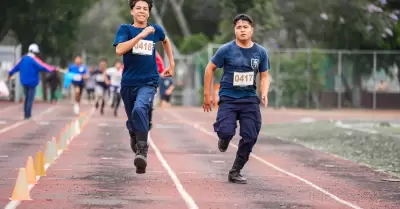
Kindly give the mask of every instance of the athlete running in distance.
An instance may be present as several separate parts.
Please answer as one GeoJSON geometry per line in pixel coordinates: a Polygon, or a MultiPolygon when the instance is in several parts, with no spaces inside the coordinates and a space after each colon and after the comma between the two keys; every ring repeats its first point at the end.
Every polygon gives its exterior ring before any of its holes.
{"type": "Polygon", "coordinates": [[[203,107],[206,112],[211,111],[212,104],[210,91],[213,75],[216,68],[223,68],[223,75],[221,79],[219,95],[220,97],[216,121],[213,125],[216,132],[219,138],[218,147],[221,152],[226,151],[235,133],[237,126],[237,120],[239,120],[241,137],[233,166],[229,172],[228,178],[229,182],[245,184],[247,181],[240,173],[240,172],[249,159],[249,156],[257,140],[262,123],[260,109],[260,100],[257,95],[256,90],[257,89],[256,82],[257,73],[260,72],[260,83],[262,103],[266,107],[268,103],[268,91],[270,83],[268,72],[270,66],[268,53],[264,47],[252,41],[252,37],[254,30],[254,24],[252,18],[245,14],[238,14],[233,22],[236,39],[221,46],[216,53],[207,66],[205,72],[204,101],[203,107]]]}
{"type": "Polygon", "coordinates": [[[159,76],[156,61],[155,43],[161,41],[166,52],[170,63],[169,67],[164,71],[162,76],[173,76],[175,64],[170,41],[166,36],[163,28],[156,24],[147,23],[153,4],[153,0],[128,0],[133,18],[133,24],[121,24],[118,30],[113,44],[116,48],[116,54],[123,57],[124,69],[121,82],[121,89],[120,94],[125,106],[125,110],[128,117],[126,124],[128,130],[131,138],[131,148],[136,154],[134,162],[136,169],[136,173],[142,174],[146,172],[147,162],[148,143],[149,121],[149,115],[158,84],[159,76]]]}
{"type": "Polygon", "coordinates": [[[72,82],[75,92],[74,112],[77,116],[78,115],[80,111],[80,104],[83,88],[84,90],[84,80],[88,78],[86,66],[83,65],[81,56],[77,55],[74,59],[74,63],[69,66],[68,71],[74,73],[78,74],[80,76],[76,76],[72,82]]]}

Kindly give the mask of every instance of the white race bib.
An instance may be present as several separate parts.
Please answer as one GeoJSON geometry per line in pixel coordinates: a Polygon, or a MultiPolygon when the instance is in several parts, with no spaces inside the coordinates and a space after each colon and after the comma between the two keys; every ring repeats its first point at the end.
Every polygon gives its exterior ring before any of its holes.
{"type": "Polygon", "coordinates": [[[153,41],[145,40],[141,40],[133,47],[132,52],[133,54],[144,55],[152,55],[153,53],[153,41]]]}
{"type": "Polygon", "coordinates": [[[75,75],[73,78],[74,81],[81,81],[82,80],[82,76],[80,75],[75,75]]]}
{"type": "Polygon", "coordinates": [[[96,81],[101,82],[102,82],[106,79],[104,79],[104,75],[102,74],[97,74],[96,77],[96,81]]]}
{"type": "Polygon", "coordinates": [[[233,86],[249,86],[254,84],[254,72],[234,72],[233,81],[233,86]]]}

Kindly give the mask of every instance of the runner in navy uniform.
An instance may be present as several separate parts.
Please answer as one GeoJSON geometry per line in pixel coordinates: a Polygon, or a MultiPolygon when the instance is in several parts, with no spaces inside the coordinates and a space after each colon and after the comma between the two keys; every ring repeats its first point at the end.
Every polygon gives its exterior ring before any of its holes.
{"type": "Polygon", "coordinates": [[[239,120],[240,126],[240,134],[241,138],[235,160],[229,174],[228,181],[236,183],[247,183],[246,179],[241,176],[240,172],[248,160],[253,147],[257,140],[262,122],[259,104],[260,100],[257,95],[256,90],[256,81],[257,73],[260,72],[260,83],[262,103],[267,106],[268,101],[267,96],[270,83],[268,73],[270,66],[268,53],[264,47],[252,41],[252,35],[254,30],[253,21],[250,16],[243,14],[239,14],[233,21],[236,39],[225,44],[219,48],[209,64],[207,65],[205,75],[204,98],[204,111],[211,111],[212,104],[210,91],[213,75],[216,68],[223,68],[223,75],[220,82],[219,101],[219,107],[216,120],[214,124],[214,129],[219,138],[218,145],[220,151],[225,152],[235,133],[237,126],[237,120],[239,120]]]}
{"type": "Polygon", "coordinates": [[[173,76],[175,63],[173,57],[171,44],[162,27],[156,24],[149,24],[148,20],[153,3],[153,0],[129,0],[129,5],[134,19],[133,24],[121,24],[118,30],[113,44],[116,48],[116,54],[123,57],[124,69],[121,82],[121,97],[124,103],[125,109],[128,119],[126,123],[127,128],[131,137],[131,148],[136,154],[134,162],[136,169],[136,173],[142,174],[146,172],[147,160],[149,123],[149,116],[154,97],[158,86],[159,75],[156,62],[155,45],[158,42],[162,42],[164,48],[167,54],[169,60],[170,66],[163,72],[163,76],[173,76]]]}

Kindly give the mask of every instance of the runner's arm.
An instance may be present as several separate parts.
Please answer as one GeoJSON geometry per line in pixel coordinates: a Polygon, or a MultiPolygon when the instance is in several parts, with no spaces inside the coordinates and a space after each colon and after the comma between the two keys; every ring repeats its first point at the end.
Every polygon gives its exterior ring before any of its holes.
{"type": "Polygon", "coordinates": [[[260,75],[260,83],[261,91],[261,95],[267,96],[269,91],[270,84],[269,73],[268,71],[264,71],[266,72],[261,72],[260,75]]]}
{"type": "Polygon", "coordinates": [[[107,72],[105,72],[107,71],[103,72],[104,80],[105,78],[105,83],[108,85],[110,85],[110,80],[109,80],[107,72]]]}
{"type": "Polygon", "coordinates": [[[118,30],[114,41],[113,46],[116,47],[116,54],[119,56],[121,56],[129,51],[144,37],[145,33],[143,33],[143,31],[135,37],[131,39],[130,40],[128,35],[129,33],[129,28],[126,27],[126,25],[121,25],[118,30]]]}
{"type": "Polygon", "coordinates": [[[175,61],[173,56],[172,47],[171,43],[168,37],[164,37],[166,38],[162,41],[163,47],[166,52],[169,62],[169,66],[170,68],[174,68],[175,66],[175,61]]]}
{"type": "Polygon", "coordinates": [[[262,57],[260,65],[260,81],[261,95],[263,96],[267,96],[269,91],[270,83],[269,71],[270,69],[270,62],[268,52],[264,49],[262,53],[262,57]]]}
{"type": "Polygon", "coordinates": [[[138,35],[136,37],[129,40],[128,41],[119,43],[116,47],[116,54],[119,56],[121,56],[131,50],[142,38],[142,37],[138,35]]]}
{"type": "Polygon", "coordinates": [[[211,94],[211,88],[212,82],[214,75],[214,73],[217,68],[217,67],[213,62],[209,62],[205,69],[204,82],[204,97],[207,98],[205,97],[209,98],[211,94]]]}
{"type": "Polygon", "coordinates": [[[12,75],[20,70],[20,64],[21,62],[24,57],[20,59],[15,65],[8,73],[8,79],[10,79],[12,75]]]}
{"type": "Polygon", "coordinates": [[[225,55],[227,50],[225,45],[224,45],[218,49],[215,54],[211,59],[205,69],[204,82],[204,98],[209,98],[211,94],[211,87],[214,75],[215,70],[218,68],[222,68],[224,65],[225,55]]]}
{"type": "Polygon", "coordinates": [[[168,95],[171,95],[174,89],[174,85],[173,84],[165,91],[168,92],[168,95]]]}

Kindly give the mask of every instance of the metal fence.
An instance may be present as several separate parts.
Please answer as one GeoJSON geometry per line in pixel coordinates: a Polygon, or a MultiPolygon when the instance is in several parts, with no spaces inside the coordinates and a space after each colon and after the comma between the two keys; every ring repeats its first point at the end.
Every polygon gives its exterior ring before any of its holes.
{"type": "Polygon", "coordinates": [[[10,92],[10,96],[8,97],[0,97],[0,100],[6,100],[18,102],[22,97],[23,93],[20,82],[19,81],[19,76],[18,72],[10,81],[7,81],[8,73],[8,72],[19,60],[21,56],[21,45],[15,46],[7,46],[3,45],[1,46],[0,47],[0,81],[5,81],[9,88],[10,92]]]}
{"type": "MultiPolygon", "coordinates": [[[[370,51],[356,50],[352,51],[342,50],[298,49],[275,49],[268,50],[271,64],[270,72],[271,84],[269,96],[269,102],[270,106],[279,107],[312,108],[368,108],[372,109],[395,108],[400,108],[400,88],[398,67],[400,63],[400,51],[370,51]]],[[[196,69],[203,78],[205,66],[221,45],[209,45],[206,49],[196,55],[196,69]]],[[[203,83],[202,78],[200,78],[201,87],[203,83]]],[[[218,74],[216,81],[220,79],[218,74]]]]}

